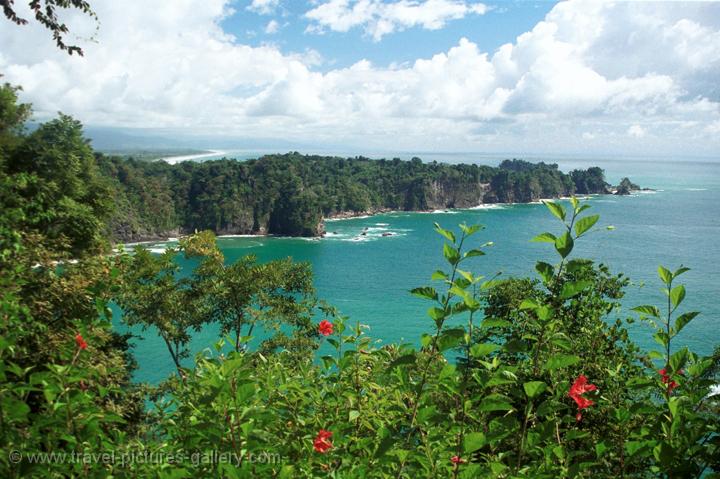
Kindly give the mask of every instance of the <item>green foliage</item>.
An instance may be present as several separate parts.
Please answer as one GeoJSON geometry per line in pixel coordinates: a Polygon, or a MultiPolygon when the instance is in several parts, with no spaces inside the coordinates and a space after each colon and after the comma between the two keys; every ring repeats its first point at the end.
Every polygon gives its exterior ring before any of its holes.
{"type": "MultiPolygon", "coordinates": [[[[75,256],[102,251],[108,246],[105,236],[106,222],[114,208],[108,184],[99,173],[91,148],[83,137],[81,124],[67,115],[61,115],[58,119],[45,123],[27,137],[10,124],[0,136],[0,149],[3,153],[0,165],[0,206],[4,212],[3,219],[14,229],[40,234],[48,240],[55,242],[54,248],[68,250],[75,256]]],[[[20,121],[25,113],[1,113],[20,121]]],[[[11,95],[2,97],[2,101],[14,101],[11,95]]],[[[0,106],[0,111],[12,110],[6,106],[0,106]]],[[[8,94],[7,85],[3,91],[8,94]]]]}
{"type": "MultiPolygon", "coordinates": [[[[675,343],[699,313],[683,310],[690,296],[677,279],[689,269],[657,269],[668,301],[660,307],[644,304],[633,309],[652,326],[662,350],[643,352],[630,340],[618,307],[628,280],[602,265],[573,255],[575,243],[597,231],[598,215],[585,215],[589,206],[571,198],[569,206],[546,203],[562,230],[535,237],[558,253],[556,264],[537,262],[538,278],[487,279],[473,271],[492,243],[477,244],[482,227],[462,225],[455,232],[436,225],[447,266],[431,274],[432,284],[415,287],[410,293],[428,304],[427,331],[416,344],[379,344],[332,307],[315,301],[309,266],[284,260],[259,265],[252,256],[227,265],[210,231],[183,238],[178,247],[157,256],[139,247],[130,254],[96,255],[104,238],[97,228],[110,192],[99,183],[77,122],[63,116],[27,137],[13,125],[4,127],[2,145],[3,210],[0,221],[0,435],[4,453],[0,459],[1,477],[391,477],[395,478],[714,477],[720,472],[719,395],[712,392],[720,371],[720,350],[705,358],[675,343]],[[159,332],[179,370],[155,389],[140,387],[129,382],[133,366],[126,338],[113,333],[107,305],[114,297],[123,308],[123,321],[159,332]],[[217,322],[225,338],[189,363],[187,343],[193,330],[217,322]],[[194,271],[182,275],[176,262],[179,254],[194,260],[194,271]],[[267,340],[252,342],[253,327],[264,330],[267,340]],[[26,204],[16,200],[25,191],[26,204]]],[[[504,179],[536,170],[518,161],[503,164],[504,179]]],[[[415,181],[405,201],[415,207],[424,201],[415,181]]],[[[193,199],[203,204],[192,215],[210,208],[214,199],[197,192],[193,199]]],[[[417,172],[428,166],[418,161],[392,163],[417,172]]],[[[269,218],[276,198],[257,197],[269,218]]],[[[220,206],[207,220],[221,225],[225,213],[220,206]]],[[[309,189],[299,194],[323,204],[309,189]]],[[[336,161],[351,170],[362,163],[336,161]]],[[[15,103],[14,91],[4,90],[5,96],[15,103]]],[[[21,118],[13,112],[0,118],[21,118]]],[[[261,159],[251,168],[267,166],[261,159]]]]}
{"type": "MultiPolygon", "coordinates": [[[[244,161],[224,160],[170,165],[165,163],[99,156],[98,160],[104,173],[113,180],[117,209],[109,223],[115,239],[133,241],[209,229],[219,234],[236,233],[250,234],[265,233],[299,236],[315,236],[322,233],[322,218],[347,213],[362,213],[392,210],[423,210],[475,206],[480,202],[524,202],[572,194],[576,188],[570,176],[559,171],[557,165],[535,164],[519,161],[502,163],[499,168],[479,165],[452,165],[433,162],[424,164],[417,157],[410,161],[308,156],[294,152],[283,155],[268,155],[256,160],[244,161]]],[[[605,193],[604,179],[601,187],[593,189],[592,193],[605,193]]]]}

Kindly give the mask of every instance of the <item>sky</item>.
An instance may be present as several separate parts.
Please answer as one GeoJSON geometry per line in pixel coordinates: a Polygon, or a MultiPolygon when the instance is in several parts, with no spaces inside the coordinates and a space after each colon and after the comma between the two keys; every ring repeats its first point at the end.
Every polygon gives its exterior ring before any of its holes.
{"type": "Polygon", "coordinates": [[[581,1],[545,2],[520,1],[424,0],[91,0],[98,22],[73,11],[62,14],[72,34],[67,40],[84,48],[84,57],[70,56],[56,49],[49,33],[33,23],[22,27],[0,20],[0,70],[4,81],[23,86],[22,100],[33,103],[36,119],[43,122],[60,111],[72,115],[89,127],[195,140],[210,149],[231,139],[237,144],[328,149],[357,154],[388,151],[508,153],[518,155],[562,154],[720,157],[720,2],[581,1]]]}

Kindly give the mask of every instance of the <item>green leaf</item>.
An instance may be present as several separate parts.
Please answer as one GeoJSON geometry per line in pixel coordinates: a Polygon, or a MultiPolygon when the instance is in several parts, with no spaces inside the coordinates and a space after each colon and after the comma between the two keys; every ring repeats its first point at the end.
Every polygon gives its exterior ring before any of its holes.
{"type": "Polygon", "coordinates": [[[670,291],[670,298],[672,305],[676,308],[682,302],[685,297],[686,292],[684,285],[679,285],[675,287],[670,291]]]}
{"type": "Polygon", "coordinates": [[[548,232],[546,232],[539,235],[538,235],[531,240],[533,242],[542,242],[555,243],[556,239],[556,237],[552,234],[548,232]]]}
{"type": "Polygon", "coordinates": [[[478,249],[472,249],[464,253],[464,257],[471,257],[484,256],[485,254],[482,250],[478,249]]]}
{"type": "Polygon", "coordinates": [[[455,328],[449,329],[443,331],[440,336],[438,342],[438,350],[441,352],[451,349],[455,348],[461,343],[464,338],[465,334],[465,330],[461,328],[455,328]]]}
{"type": "Polygon", "coordinates": [[[415,353],[410,353],[399,357],[394,360],[388,365],[388,369],[392,369],[400,365],[413,364],[416,362],[416,357],[415,353]]]}
{"type": "Polygon", "coordinates": [[[465,435],[463,442],[463,446],[465,453],[472,453],[476,451],[486,445],[487,441],[485,434],[481,432],[472,432],[465,435]]]}
{"type": "Polygon", "coordinates": [[[601,441],[595,445],[596,456],[599,458],[603,456],[604,454],[608,449],[607,445],[603,442],[601,441]]]}
{"type": "Polygon", "coordinates": [[[521,303],[518,308],[520,310],[533,310],[538,308],[539,306],[534,300],[530,299],[524,299],[521,303]]]}
{"type": "Polygon", "coordinates": [[[561,299],[568,299],[573,297],[592,285],[592,281],[586,280],[581,281],[571,282],[564,283],[561,293],[561,299]]]}
{"type": "Polygon", "coordinates": [[[687,364],[689,352],[687,348],[683,348],[672,354],[669,361],[670,367],[673,372],[678,372],[687,364]]]}
{"type": "Polygon", "coordinates": [[[625,448],[628,456],[633,456],[648,447],[648,441],[627,441],[625,444],[625,448]]]}
{"type": "Polygon", "coordinates": [[[577,211],[579,204],[579,202],[577,198],[573,195],[570,199],[570,201],[574,211],[577,211]]]}
{"type": "Polygon", "coordinates": [[[278,478],[281,479],[289,479],[293,477],[294,475],[294,466],[292,465],[284,465],[281,469],[278,478]]]}
{"type": "Polygon", "coordinates": [[[574,245],[574,242],[570,233],[566,231],[565,233],[556,239],[555,243],[555,247],[559,254],[564,258],[568,256],[572,250],[574,245]]]}
{"type": "MultiPolygon", "coordinates": [[[[374,457],[377,458],[381,457],[397,442],[391,433],[390,435],[388,431],[387,435],[383,437],[379,444],[377,449],[375,452],[374,457]]],[[[387,431],[384,427],[381,431],[387,431]]]]}
{"type": "Polygon", "coordinates": [[[436,307],[432,307],[430,308],[429,308],[427,313],[431,318],[437,322],[438,321],[442,320],[446,317],[446,313],[443,309],[436,307]]]}
{"type": "Polygon", "coordinates": [[[438,294],[434,288],[430,287],[419,287],[413,289],[410,291],[413,295],[424,299],[433,300],[438,300],[438,294]]]}
{"type": "Polygon", "coordinates": [[[513,324],[508,321],[496,318],[486,318],[481,324],[481,328],[509,328],[513,324]]]}
{"type": "Polygon", "coordinates": [[[466,279],[469,284],[472,284],[475,280],[472,274],[472,273],[458,269],[457,268],[457,273],[459,273],[462,277],[466,279]]]}
{"type": "Polygon", "coordinates": [[[446,238],[453,243],[457,242],[456,241],[455,235],[450,231],[444,229],[437,223],[435,223],[435,229],[438,233],[446,238]]]}
{"type": "Polygon", "coordinates": [[[667,441],[662,441],[653,449],[653,453],[656,459],[662,464],[663,468],[668,468],[672,464],[675,455],[673,447],[667,441]]]}
{"type": "Polygon", "coordinates": [[[684,273],[690,270],[691,269],[683,266],[682,266],[676,270],[673,274],[673,278],[675,278],[684,273]]]}
{"type": "Polygon", "coordinates": [[[538,318],[542,321],[546,321],[550,319],[553,315],[554,314],[554,310],[546,305],[540,305],[535,311],[536,314],[538,318]]]}
{"type": "Polygon", "coordinates": [[[547,389],[547,384],[542,381],[531,381],[523,384],[525,392],[529,398],[535,398],[547,389]]]}
{"type": "Polygon", "coordinates": [[[350,409],[348,418],[349,422],[353,422],[354,421],[360,416],[360,412],[356,410],[351,410],[350,409]]]}
{"type": "Polygon", "coordinates": [[[468,226],[465,224],[460,224],[459,226],[461,230],[465,233],[465,235],[469,237],[478,231],[483,228],[482,225],[474,225],[468,226]]]}
{"type": "Polygon", "coordinates": [[[491,343],[480,343],[474,345],[470,348],[470,352],[473,357],[477,358],[486,356],[499,349],[499,345],[491,343]]]}
{"type": "Polygon", "coordinates": [[[632,308],[632,311],[638,312],[642,315],[647,315],[652,316],[658,318],[660,317],[660,312],[658,308],[652,305],[643,305],[632,308]]]}
{"type": "Polygon", "coordinates": [[[555,270],[553,266],[546,262],[538,261],[536,264],[536,269],[546,283],[550,281],[554,275],[555,270]]]}
{"type": "Polygon", "coordinates": [[[584,211],[592,207],[590,205],[586,203],[585,203],[578,208],[576,214],[578,215],[584,211]]]}
{"type": "Polygon", "coordinates": [[[596,224],[599,219],[600,215],[592,215],[580,219],[576,223],[574,227],[577,238],[581,236],[596,224]]]}
{"type": "Polygon", "coordinates": [[[431,276],[431,280],[447,280],[449,279],[448,275],[444,272],[440,270],[436,270],[431,276]]]}
{"type": "Polygon", "coordinates": [[[556,354],[550,357],[550,358],[546,363],[545,368],[548,370],[553,370],[568,367],[576,364],[580,362],[581,358],[575,355],[556,354]]]}
{"type": "Polygon", "coordinates": [[[674,328],[676,333],[678,333],[691,321],[698,315],[701,313],[697,312],[688,312],[681,315],[676,319],[674,328]]]}
{"type": "Polygon", "coordinates": [[[670,339],[665,331],[657,331],[653,336],[654,340],[659,344],[664,347],[667,347],[667,345],[670,339]]]}
{"type": "Polygon", "coordinates": [[[451,265],[456,265],[460,259],[459,251],[448,243],[444,243],[443,249],[443,253],[445,258],[451,265]]]}
{"type": "Polygon", "coordinates": [[[545,206],[549,209],[551,213],[559,219],[563,221],[565,220],[566,215],[564,207],[558,203],[549,201],[544,201],[545,206]]]}
{"type": "Polygon", "coordinates": [[[477,409],[483,412],[502,411],[510,411],[514,409],[511,403],[508,398],[502,395],[498,394],[490,394],[483,399],[477,409]]]}
{"type": "Polygon", "coordinates": [[[673,278],[673,277],[672,273],[668,270],[662,266],[658,266],[658,274],[661,280],[668,286],[673,278]]]}

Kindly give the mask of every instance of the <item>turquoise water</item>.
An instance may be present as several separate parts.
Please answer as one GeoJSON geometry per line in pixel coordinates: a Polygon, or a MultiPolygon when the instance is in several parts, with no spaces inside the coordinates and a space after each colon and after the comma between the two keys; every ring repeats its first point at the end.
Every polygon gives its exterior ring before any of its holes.
{"type": "MultiPolygon", "coordinates": [[[[289,256],[312,263],[318,295],[338,307],[343,314],[370,326],[370,335],[385,342],[403,341],[414,342],[432,326],[425,314],[428,304],[408,294],[408,289],[430,283],[429,276],[436,269],[444,267],[441,238],[433,232],[433,222],[452,229],[462,222],[483,224],[486,230],[476,235],[477,243],[495,242],[484,257],[475,258],[470,270],[488,277],[502,271],[501,277],[516,275],[533,275],[536,260],[557,261],[551,245],[529,242],[532,237],[543,231],[558,231],[560,226],[543,205],[501,205],[482,209],[429,213],[392,213],[371,217],[328,222],[326,228],[331,234],[323,240],[280,238],[221,238],[219,243],[228,260],[233,261],[246,254],[255,254],[262,261],[289,256]],[[358,236],[367,227],[367,236],[358,236]],[[383,237],[386,231],[394,235],[383,237]]],[[[608,181],[615,184],[625,175],[635,182],[658,190],[626,197],[602,196],[590,198],[591,212],[601,214],[600,226],[613,225],[617,229],[589,235],[578,243],[573,254],[605,263],[615,272],[624,272],[633,281],[623,301],[623,314],[630,315],[629,308],[639,304],[662,304],[663,298],[656,272],[659,263],[674,269],[683,264],[692,269],[682,277],[688,291],[684,307],[703,312],[683,332],[677,341],[701,353],[709,353],[720,340],[720,241],[720,163],[691,161],[671,163],[622,159],[601,161],[557,161],[563,171],[595,164],[605,169],[608,181]]],[[[137,381],[159,382],[174,370],[166,348],[154,331],[148,331],[136,343],[135,352],[140,368],[136,375],[137,381]]],[[[204,351],[218,339],[217,328],[209,327],[194,336],[191,346],[194,352],[204,351]]],[[[641,321],[631,327],[631,335],[643,348],[654,347],[650,329],[641,321]]],[[[150,246],[161,249],[169,243],[158,243],[150,246]]],[[[124,328],[116,317],[117,328],[124,328]]]]}

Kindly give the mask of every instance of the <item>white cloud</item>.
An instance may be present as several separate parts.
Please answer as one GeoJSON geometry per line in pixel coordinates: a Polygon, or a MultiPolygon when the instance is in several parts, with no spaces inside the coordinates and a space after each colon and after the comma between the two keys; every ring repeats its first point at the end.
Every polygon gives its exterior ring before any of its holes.
{"type": "MultiPolygon", "coordinates": [[[[181,129],[188,132],[297,140],[307,143],[341,145],[349,149],[475,150],[532,152],[583,151],[590,134],[603,139],[592,143],[603,151],[717,154],[720,150],[720,91],[716,80],[720,77],[720,4],[590,3],[569,2],[557,4],[542,22],[494,52],[483,52],[475,42],[462,38],[451,49],[410,63],[383,67],[361,58],[351,67],[317,71],[323,57],[313,50],[293,54],[273,45],[250,47],[224,32],[219,25],[229,13],[228,0],[158,0],[151,11],[142,0],[119,2],[96,0],[95,8],[102,22],[97,43],[84,43],[85,57],[69,56],[56,50],[46,31],[35,25],[19,27],[0,21],[0,69],[7,81],[24,86],[23,99],[33,102],[39,117],[49,117],[62,110],[91,125],[181,129]],[[644,134],[642,143],[634,140],[644,134]]],[[[72,31],[89,37],[95,24],[73,17],[67,19],[72,31]]]]}
{"type": "Polygon", "coordinates": [[[248,10],[262,15],[266,15],[273,14],[280,4],[280,0],[252,0],[250,4],[247,8],[248,10]]]}
{"type": "Polygon", "coordinates": [[[278,32],[280,27],[280,25],[276,20],[272,20],[266,25],[265,30],[264,30],[266,34],[274,34],[278,32]]]}
{"type": "Polygon", "coordinates": [[[646,134],[646,130],[642,127],[639,125],[636,124],[632,125],[628,128],[627,133],[630,137],[637,138],[641,138],[645,136],[646,134]]]}
{"type": "Polygon", "coordinates": [[[484,14],[489,7],[481,3],[471,3],[464,0],[399,0],[387,2],[380,0],[326,0],[306,13],[305,17],[314,22],[305,30],[310,33],[321,33],[327,29],[340,32],[346,32],[355,27],[363,27],[365,33],[378,42],[384,35],[417,26],[430,30],[442,29],[448,21],[459,19],[471,14],[484,14]]]}

